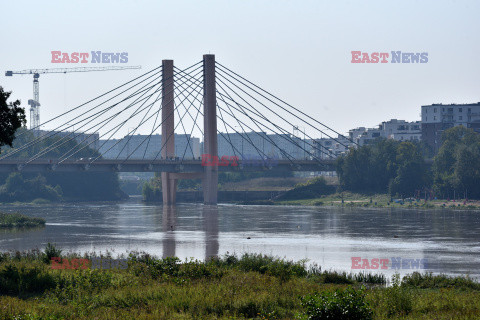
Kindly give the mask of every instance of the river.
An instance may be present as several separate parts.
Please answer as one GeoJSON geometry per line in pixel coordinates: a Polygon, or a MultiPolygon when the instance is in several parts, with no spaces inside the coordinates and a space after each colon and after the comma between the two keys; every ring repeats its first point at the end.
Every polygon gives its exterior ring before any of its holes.
{"type": "MultiPolygon", "coordinates": [[[[53,242],[65,252],[111,252],[116,255],[134,250],[147,252],[159,256],[177,256],[182,259],[191,258],[199,259],[227,253],[262,253],[294,260],[308,259],[308,263],[316,263],[324,269],[352,272],[363,271],[358,269],[352,269],[352,258],[368,259],[370,268],[373,259],[390,259],[384,265],[386,269],[366,269],[365,271],[376,273],[381,272],[389,277],[398,271],[401,275],[415,271],[462,275],[467,274],[478,279],[480,275],[480,212],[440,210],[381,209],[312,207],[290,206],[243,206],[223,204],[216,206],[204,206],[200,204],[180,204],[174,207],[166,207],[142,203],[139,198],[132,198],[127,201],[112,203],[68,203],[45,205],[0,205],[0,211],[17,212],[45,218],[47,223],[45,228],[26,231],[0,231],[0,251],[43,249],[47,242],[53,242]]],[[[355,260],[355,266],[367,266],[363,260],[355,260]]]]}

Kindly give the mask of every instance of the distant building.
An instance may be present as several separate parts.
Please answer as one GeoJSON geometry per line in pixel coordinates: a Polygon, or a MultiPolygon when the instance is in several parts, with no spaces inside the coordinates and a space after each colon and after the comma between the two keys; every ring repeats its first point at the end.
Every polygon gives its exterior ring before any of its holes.
{"type": "Polygon", "coordinates": [[[330,159],[334,159],[343,154],[347,152],[349,147],[354,145],[351,141],[345,137],[339,135],[336,139],[330,138],[323,138],[314,140],[314,153],[316,158],[319,159],[326,160],[330,159]]]}
{"type": "Polygon", "coordinates": [[[304,140],[290,134],[268,134],[265,132],[253,132],[236,133],[218,133],[218,156],[237,156],[242,160],[242,155],[246,158],[261,158],[263,157],[281,159],[298,159],[309,158],[312,148],[312,144],[311,140],[304,140]]]}
{"type": "Polygon", "coordinates": [[[391,119],[390,121],[385,121],[380,124],[379,128],[382,132],[381,136],[382,136],[388,139],[393,139],[399,141],[421,141],[421,121],[412,122],[408,122],[404,120],[391,119]]]}
{"type": "Polygon", "coordinates": [[[351,140],[355,142],[358,146],[362,146],[367,145],[371,143],[380,137],[384,137],[383,132],[383,131],[378,128],[372,128],[358,127],[360,128],[356,128],[349,131],[349,136],[351,140]]]}
{"type": "Polygon", "coordinates": [[[66,131],[41,130],[40,130],[38,130],[39,136],[44,136],[48,135],[49,137],[62,139],[62,142],[70,140],[74,140],[79,144],[87,145],[91,149],[97,150],[99,145],[99,134],[95,132],[93,133],[66,131]]]}
{"type": "Polygon", "coordinates": [[[349,133],[349,137],[360,146],[366,145],[371,143],[378,138],[393,139],[397,141],[421,141],[421,125],[420,121],[412,122],[408,122],[404,120],[391,119],[391,120],[382,122],[377,128],[368,128],[362,127],[350,130],[349,133]]]}
{"type": "Polygon", "coordinates": [[[468,128],[473,128],[476,132],[480,132],[480,102],[473,104],[452,104],[448,105],[438,104],[427,105],[421,107],[421,123],[422,139],[427,145],[431,146],[436,153],[442,144],[441,137],[443,132],[448,129],[455,126],[462,125],[468,128]]]}
{"type": "MultiPolygon", "coordinates": [[[[161,135],[128,135],[121,139],[100,140],[99,145],[99,151],[102,155],[104,159],[157,159],[161,159],[161,152],[162,144],[161,135]]],[[[189,159],[200,157],[200,143],[199,138],[191,137],[190,135],[180,134],[174,134],[175,144],[175,155],[180,158],[189,159]]]]}

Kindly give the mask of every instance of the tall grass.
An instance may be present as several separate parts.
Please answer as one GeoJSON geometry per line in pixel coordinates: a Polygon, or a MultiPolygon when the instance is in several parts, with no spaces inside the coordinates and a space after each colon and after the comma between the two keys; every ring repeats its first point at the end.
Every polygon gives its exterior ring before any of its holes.
{"type": "MultiPolygon", "coordinates": [[[[296,262],[259,254],[227,255],[203,261],[172,258],[158,258],[145,253],[133,252],[128,255],[128,269],[71,269],[55,270],[44,259],[48,252],[66,258],[79,257],[61,252],[51,243],[45,251],[33,250],[25,253],[11,252],[0,255],[0,319],[122,319],[126,318],[147,319],[291,319],[298,317],[313,317],[317,306],[330,315],[340,312],[359,315],[358,319],[368,319],[372,314],[375,319],[408,317],[412,318],[473,318],[480,313],[480,290],[448,277],[442,283],[450,282],[452,286],[438,289],[440,280],[433,280],[427,275],[407,277],[400,283],[398,278],[392,287],[371,286],[367,289],[360,289],[364,283],[384,283],[385,277],[371,274],[353,274],[325,271],[315,265],[306,266],[306,261],[296,262]],[[426,290],[419,287],[434,286],[426,290]]],[[[99,256],[94,253],[87,253],[84,258],[99,256]]],[[[111,257],[109,253],[100,256],[111,257]]]]}
{"type": "Polygon", "coordinates": [[[422,274],[418,272],[414,272],[414,273],[404,276],[402,280],[402,286],[408,287],[423,288],[460,288],[467,289],[480,290],[480,283],[476,282],[472,279],[467,276],[465,277],[460,276],[452,277],[443,274],[439,275],[434,275],[431,273],[426,273],[422,274]]]}

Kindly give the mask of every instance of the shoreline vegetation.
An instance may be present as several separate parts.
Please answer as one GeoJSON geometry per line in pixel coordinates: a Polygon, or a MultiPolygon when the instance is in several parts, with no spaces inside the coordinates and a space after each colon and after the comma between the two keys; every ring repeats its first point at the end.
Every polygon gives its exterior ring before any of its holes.
{"type": "Polygon", "coordinates": [[[49,243],[44,251],[37,251],[0,253],[0,319],[123,319],[127,318],[144,319],[420,319],[449,319],[453,318],[474,319],[480,314],[480,283],[466,277],[413,273],[400,278],[398,274],[392,277],[392,286],[385,286],[386,279],[385,275],[365,273],[351,274],[322,270],[320,266],[314,265],[307,267],[305,261],[296,262],[259,254],[227,255],[205,261],[191,260],[181,261],[177,258],[157,258],[146,253],[132,252],[120,258],[127,258],[128,268],[52,269],[51,258],[63,262],[77,258],[112,260],[111,253],[102,254],[87,253],[82,256],[72,253],[66,255],[49,243]]]}
{"type": "MultiPolygon", "coordinates": [[[[480,201],[476,200],[464,200],[466,199],[455,200],[443,199],[429,200],[409,198],[405,199],[396,199],[387,194],[380,194],[368,195],[348,192],[344,192],[307,199],[287,200],[273,200],[270,204],[277,205],[294,205],[317,206],[354,207],[352,208],[391,208],[414,209],[436,209],[473,210],[480,211],[480,201]]],[[[253,202],[247,202],[241,204],[256,204],[253,202]]]]}
{"type": "Polygon", "coordinates": [[[45,219],[36,217],[31,217],[18,213],[6,213],[0,212],[0,229],[12,229],[31,228],[44,227],[46,222],[45,219]]]}

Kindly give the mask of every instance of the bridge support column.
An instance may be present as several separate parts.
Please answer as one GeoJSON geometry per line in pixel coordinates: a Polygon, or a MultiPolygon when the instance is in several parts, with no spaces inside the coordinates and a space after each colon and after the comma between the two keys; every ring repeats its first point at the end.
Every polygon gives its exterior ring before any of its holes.
{"type": "MultiPolygon", "coordinates": [[[[162,73],[162,134],[161,138],[162,142],[161,156],[165,159],[171,157],[175,157],[174,128],[174,90],[173,67],[173,60],[163,60],[162,63],[163,68],[162,73]]],[[[161,172],[163,205],[173,205],[176,201],[176,192],[177,182],[172,175],[172,173],[166,172],[161,172]]]]}
{"type": "MultiPolygon", "coordinates": [[[[212,156],[218,156],[217,129],[216,104],[215,64],[215,56],[210,54],[203,56],[204,96],[204,148],[203,153],[212,156]]],[[[218,166],[204,166],[204,176],[202,183],[204,199],[204,204],[217,204],[218,188],[218,166]]]]}

